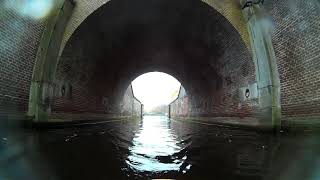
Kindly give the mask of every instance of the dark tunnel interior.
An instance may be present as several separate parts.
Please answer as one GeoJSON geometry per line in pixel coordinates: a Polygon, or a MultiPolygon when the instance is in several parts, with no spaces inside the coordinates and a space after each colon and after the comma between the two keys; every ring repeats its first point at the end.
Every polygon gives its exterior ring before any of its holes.
{"type": "MultiPolygon", "coordinates": [[[[61,56],[56,76],[58,80],[67,81],[79,88],[86,89],[89,96],[101,96],[113,97],[111,101],[117,107],[130,82],[138,76],[149,71],[159,71],[167,73],[177,78],[182,84],[190,96],[193,106],[204,109],[203,115],[213,113],[201,105],[206,104],[209,108],[214,102],[218,104],[220,97],[226,90],[223,86],[223,81],[231,75],[224,71],[225,66],[232,67],[233,75],[239,70],[238,64],[249,65],[246,70],[248,75],[244,81],[250,82],[254,77],[253,65],[249,51],[241,39],[240,35],[229,22],[223,16],[208,5],[197,0],[187,1],[148,1],[144,0],[136,1],[118,0],[109,2],[90,15],[78,28],[69,40],[61,56]],[[213,93],[217,99],[211,99],[213,93]]],[[[55,109],[68,109],[62,106],[55,109]]]]}

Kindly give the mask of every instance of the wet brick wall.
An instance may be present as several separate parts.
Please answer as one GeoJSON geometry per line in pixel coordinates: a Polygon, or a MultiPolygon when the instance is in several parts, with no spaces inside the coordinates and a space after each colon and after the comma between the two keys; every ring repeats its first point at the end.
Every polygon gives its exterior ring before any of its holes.
{"type": "Polygon", "coordinates": [[[39,19],[31,16],[23,12],[20,6],[12,1],[5,0],[0,2],[0,122],[4,119],[13,117],[17,115],[23,115],[27,112],[29,96],[30,84],[32,76],[33,68],[38,47],[44,27],[46,19],[45,18],[39,19]]]}
{"type": "Polygon", "coordinates": [[[246,99],[242,99],[241,89],[250,87],[256,83],[256,77],[254,63],[249,51],[239,36],[231,35],[227,37],[226,36],[223,44],[225,50],[221,54],[217,62],[214,56],[211,61],[211,65],[218,73],[214,75],[207,74],[207,79],[212,79],[215,83],[210,94],[198,97],[194,97],[189,94],[185,94],[172,103],[172,112],[177,112],[176,116],[200,116],[223,117],[230,117],[235,116],[246,117],[259,116],[259,106],[257,96],[246,99]]]}
{"type": "Polygon", "coordinates": [[[268,14],[271,15],[274,22],[275,30],[272,39],[278,64],[281,84],[281,95],[282,115],[284,119],[295,117],[299,119],[300,118],[320,115],[320,2],[316,0],[300,1],[302,0],[274,0],[272,1],[266,1],[265,7],[268,14]]]}

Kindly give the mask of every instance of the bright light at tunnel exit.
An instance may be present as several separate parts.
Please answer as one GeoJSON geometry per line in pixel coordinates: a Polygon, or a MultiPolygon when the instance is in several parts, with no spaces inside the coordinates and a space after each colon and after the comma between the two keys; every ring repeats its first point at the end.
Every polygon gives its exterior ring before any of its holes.
{"type": "Polygon", "coordinates": [[[155,107],[162,105],[167,105],[177,98],[181,84],[178,80],[173,77],[172,76],[165,73],[157,72],[149,72],[151,73],[146,73],[136,78],[132,83],[133,92],[136,98],[144,105],[144,109],[147,111],[155,107]]]}

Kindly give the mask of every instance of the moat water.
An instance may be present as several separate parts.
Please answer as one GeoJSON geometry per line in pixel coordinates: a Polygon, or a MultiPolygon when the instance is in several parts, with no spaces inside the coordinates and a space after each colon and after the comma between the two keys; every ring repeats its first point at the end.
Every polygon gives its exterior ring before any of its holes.
{"type": "Polygon", "coordinates": [[[249,130],[190,122],[176,121],[163,116],[145,116],[140,120],[131,120],[115,121],[88,126],[40,131],[23,130],[6,132],[1,131],[0,148],[0,180],[13,179],[34,180],[73,180],[140,179],[177,179],[244,180],[259,179],[300,180],[320,180],[320,143],[318,135],[306,133],[302,135],[281,133],[277,135],[249,130]]]}

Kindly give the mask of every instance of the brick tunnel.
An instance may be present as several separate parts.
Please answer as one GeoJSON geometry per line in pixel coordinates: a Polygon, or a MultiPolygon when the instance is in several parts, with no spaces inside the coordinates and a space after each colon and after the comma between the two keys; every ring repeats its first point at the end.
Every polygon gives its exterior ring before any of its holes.
{"type": "Polygon", "coordinates": [[[0,2],[0,18],[6,20],[0,22],[1,47],[0,52],[1,63],[0,115],[7,123],[25,121],[37,123],[46,122],[74,122],[82,120],[102,120],[135,116],[140,117],[142,105],[133,95],[130,83],[142,73],[157,71],[167,73],[179,80],[183,87],[177,100],[170,105],[172,119],[194,118],[203,121],[215,123],[235,123],[239,125],[261,127],[301,126],[318,124],[320,115],[320,95],[319,86],[320,68],[319,35],[320,29],[319,4],[317,0],[302,1],[296,0],[279,1],[275,0],[261,1],[203,0],[151,0],[114,0],[110,1],[104,0],[57,0],[52,3],[47,13],[40,16],[24,13],[7,0],[0,2]]]}
{"type": "MultiPolygon", "coordinates": [[[[204,179],[233,179],[312,180],[319,179],[320,145],[320,0],[0,0],[0,179],[35,179],[77,180],[132,179],[175,179],[179,180],[204,179]],[[158,111],[166,111],[160,115],[147,112],[147,103],[136,98],[134,93],[135,79],[149,73],[171,75],[180,90],[173,93],[177,98],[164,106],[158,106],[158,111]]],[[[155,99],[165,99],[157,93],[155,99]]]]}

